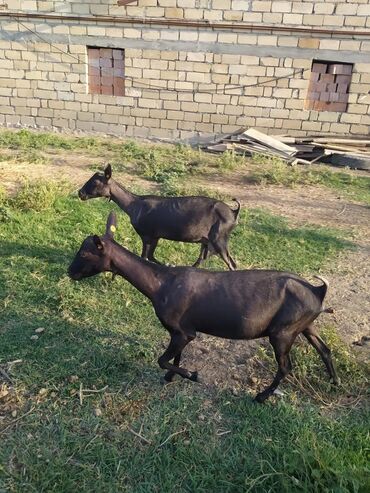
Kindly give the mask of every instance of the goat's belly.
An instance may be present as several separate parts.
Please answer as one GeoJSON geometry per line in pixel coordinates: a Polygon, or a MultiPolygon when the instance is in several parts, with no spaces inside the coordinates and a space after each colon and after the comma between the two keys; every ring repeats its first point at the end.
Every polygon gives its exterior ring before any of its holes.
{"type": "Polygon", "coordinates": [[[219,337],[229,339],[253,339],[261,336],[261,329],[251,327],[238,317],[208,317],[207,319],[200,321],[196,324],[196,331],[219,337]]]}

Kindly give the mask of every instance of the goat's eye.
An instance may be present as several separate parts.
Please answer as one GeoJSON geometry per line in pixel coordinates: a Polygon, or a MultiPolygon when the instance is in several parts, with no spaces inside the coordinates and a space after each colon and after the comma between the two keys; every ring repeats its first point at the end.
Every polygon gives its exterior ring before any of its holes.
{"type": "Polygon", "coordinates": [[[86,258],[87,257],[87,253],[85,252],[81,252],[80,256],[83,258],[86,258]]]}

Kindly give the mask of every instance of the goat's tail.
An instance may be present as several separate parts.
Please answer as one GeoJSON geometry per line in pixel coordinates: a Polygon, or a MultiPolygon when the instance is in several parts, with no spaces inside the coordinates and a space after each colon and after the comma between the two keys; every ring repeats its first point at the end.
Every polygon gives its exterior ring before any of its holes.
{"type": "Polygon", "coordinates": [[[315,294],[317,294],[321,301],[321,303],[323,302],[327,292],[328,288],[329,288],[329,284],[328,280],[323,277],[316,275],[314,277],[322,281],[323,284],[320,286],[314,286],[314,290],[315,294]]]}
{"type": "Polygon", "coordinates": [[[241,207],[241,203],[235,198],[231,199],[237,203],[237,207],[236,209],[232,209],[233,214],[234,212],[235,220],[237,220],[240,212],[241,207]]]}

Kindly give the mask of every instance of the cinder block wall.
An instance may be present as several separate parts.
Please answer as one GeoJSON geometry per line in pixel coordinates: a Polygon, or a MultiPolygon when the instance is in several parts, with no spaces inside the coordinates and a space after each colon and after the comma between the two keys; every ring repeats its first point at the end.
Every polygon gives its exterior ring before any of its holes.
{"type": "Polygon", "coordinates": [[[345,1],[161,0],[138,0],[137,4],[118,8],[116,0],[90,0],[85,2],[40,0],[36,1],[9,0],[9,12],[21,12],[83,16],[101,16],[108,15],[132,19],[132,23],[122,24],[100,19],[18,19],[2,16],[0,39],[0,125],[76,131],[97,132],[119,135],[197,141],[252,125],[268,133],[324,133],[363,135],[369,134],[370,114],[370,7],[369,0],[345,1]],[[347,111],[343,113],[304,110],[312,59],[354,64],[347,111]],[[125,52],[126,93],[124,97],[89,94],[87,80],[87,46],[124,48],[125,52]],[[231,26],[226,29],[188,26],[142,25],[134,20],[143,18],[164,19],[253,24],[254,29],[243,31],[231,26]],[[337,33],[296,31],[300,27],[335,29],[337,33]],[[340,30],[368,31],[368,35],[343,35],[340,30]],[[292,28],[285,32],[278,30],[281,26],[292,28]],[[272,30],[262,30],[268,24],[272,30]],[[32,32],[44,38],[45,42],[32,32]]]}

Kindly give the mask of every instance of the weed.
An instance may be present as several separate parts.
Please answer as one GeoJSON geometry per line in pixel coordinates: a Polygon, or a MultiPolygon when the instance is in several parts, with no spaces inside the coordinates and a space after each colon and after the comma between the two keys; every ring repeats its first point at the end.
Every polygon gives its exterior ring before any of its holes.
{"type": "MultiPolygon", "coordinates": [[[[316,351],[302,336],[292,348],[291,355],[293,366],[293,374],[287,378],[294,390],[302,391],[312,399],[321,403],[326,402],[328,394],[331,394],[334,400],[336,394],[339,401],[343,396],[343,389],[346,389],[347,394],[364,394],[367,385],[369,370],[368,365],[358,361],[348,347],[342,340],[333,326],[327,325],[321,329],[321,336],[331,350],[334,364],[341,383],[339,387],[335,387],[329,382],[329,378],[322,360],[316,351]]],[[[276,361],[272,351],[260,348],[259,353],[261,360],[267,362],[271,373],[276,372],[276,361]]]]}
{"type": "Polygon", "coordinates": [[[234,150],[230,150],[223,153],[218,157],[217,161],[217,165],[220,170],[224,170],[228,171],[236,169],[235,168],[244,166],[246,162],[244,156],[239,156],[241,155],[236,154],[234,150]]]}
{"type": "Polygon", "coordinates": [[[7,199],[7,193],[5,189],[1,184],[0,187],[0,205],[4,203],[7,199]]]}
{"type": "Polygon", "coordinates": [[[282,185],[288,187],[294,187],[300,185],[319,185],[341,191],[346,195],[354,199],[370,204],[370,178],[363,176],[355,176],[348,173],[338,172],[331,171],[327,169],[308,169],[288,166],[283,162],[279,160],[266,160],[257,159],[257,162],[262,163],[257,169],[255,169],[248,175],[247,180],[251,183],[261,185],[282,185]]]}
{"type": "Polygon", "coordinates": [[[82,149],[87,152],[99,152],[106,150],[114,149],[117,144],[113,143],[109,140],[100,139],[91,137],[69,137],[53,133],[33,132],[25,129],[18,131],[4,131],[0,132],[0,147],[15,150],[23,150],[28,152],[33,149],[36,150],[59,149],[66,150],[75,150],[82,149]]]}
{"type": "Polygon", "coordinates": [[[162,183],[166,181],[170,176],[174,178],[186,175],[190,170],[188,166],[189,156],[189,152],[186,147],[178,145],[173,148],[175,149],[165,148],[158,148],[152,147],[143,159],[137,160],[137,165],[140,172],[143,176],[157,182],[162,183]]]}
{"type": "Polygon", "coordinates": [[[230,197],[223,193],[219,191],[215,190],[211,190],[203,186],[193,185],[190,180],[185,177],[177,177],[170,174],[161,184],[160,190],[162,194],[168,196],[193,196],[193,195],[210,197],[219,200],[225,201],[230,199],[230,197]]]}
{"type": "Polygon", "coordinates": [[[8,197],[5,188],[0,185],[0,222],[3,222],[8,221],[11,219],[11,215],[9,210],[8,201],[8,197]]]}
{"type": "Polygon", "coordinates": [[[10,206],[14,209],[22,211],[31,211],[40,212],[49,209],[54,203],[57,197],[64,191],[66,186],[53,182],[41,181],[31,182],[27,180],[24,180],[15,197],[9,199],[10,206]]]}

